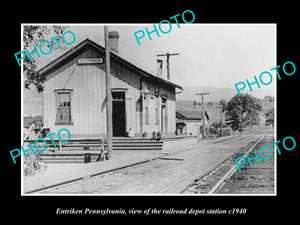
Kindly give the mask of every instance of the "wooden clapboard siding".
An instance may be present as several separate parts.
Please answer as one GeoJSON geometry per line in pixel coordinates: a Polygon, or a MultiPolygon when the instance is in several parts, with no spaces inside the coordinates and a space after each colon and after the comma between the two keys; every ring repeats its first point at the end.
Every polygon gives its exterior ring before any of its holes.
{"type": "Polygon", "coordinates": [[[176,105],[175,101],[171,100],[169,100],[168,103],[168,119],[167,117],[168,121],[168,135],[175,135],[176,125],[176,105]]]}
{"type": "MultiPolygon", "coordinates": [[[[50,132],[56,132],[62,128],[68,128],[72,134],[106,134],[106,110],[105,101],[106,97],[105,90],[105,74],[103,65],[97,65],[93,64],[85,65],[76,65],[79,57],[84,58],[102,57],[98,53],[91,49],[87,49],[82,55],[77,57],[58,69],[56,72],[56,76],[50,76],[51,78],[46,81],[44,87],[44,121],[45,127],[50,128],[50,132]],[[73,125],[59,125],[55,124],[56,111],[54,91],[63,88],[73,90],[71,101],[71,113],[73,121],[73,125]],[[72,76],[69,80],[69,78],[75,65],[76,67],[72,76]]],[[[138,75],[116,62],[112,61],[111,64],[111,72],[112,76],[111,80],[112,84],[112,88],[123,88],[127,90],[126,107],[126,112],[127,116],[126,120],[128,128],[132,128],[136,133],[140,133],[140,112],[136,110],[136,104],[138,104],[140,96],[140,79],[138,75]]]]}
{"type": "MultiPolygon", "coordinates": [[[[59,65],[48,74],[46,82],[44,84],[44,95],[43,99],[44,109],[44,128],[50,128],[50,132],[57,132],[62,128],[66,128],[75,136],[94,136],[106,134],[106,82],[104,64],[93,64],[77,65],[78,58],[96,58],[100,57],[104,58],[104,53],[95,49],[90,46],[80,53],[76,55],[66,63],[59,65]],[[73,124],[55,124],[56,114],[56,102],[54,90],[64,89],[62,88],[73,90],[71,96],[71,114],[73,124]]],[[[147,78],[142,78],[137,71],[113,58],[111,61],[111,83],[112,89],[125,91],[126,130],[132,128],[136,136],[141,136],[143,132],[147,131],[150,136],[153,131],[160,131],[161,126],[155,122],[155,90],[159,89],[159,102],[161,103],[161,95],[167,96],[167,113],[166,118],[168,125],[168,134],[174,134],[176,125],[175,120],[175,87],[165,85],[155,80],[147,78]],[[145,125],[143,106],[141,96],[141,90],[146,86],[150,90],[149,106],[149,124],[145,125]]],[[[159,106],[159,116],[161,109],[159,106]]],[[[160,123],[162,122],[160,117],[160,123]]]]}
{"type": "Polygon", "coordinates": [[[112,75],[111,79],[112,85],[112,89],[116,89],[120,88],[126,90],[126,100],[125,104],[126,108],[126,127],[127,131],[130,127],[136,133],[140,133],[140,122],[139,120],[140,116],[140,112],[136,110],[136,104],[139,104],[140,92],[140,79],[138,75],[121,65],[113,61],[111,63],[111,73],[112,75]]]}
{"type": "MultiPolygon", "coordinates": [[[[163,86],[159,83],[157,83],[149,81],[143,81],[142,88],[143,90],[146,86],[149,91],[150,91],[150,95],[148,100],[149,102],[149,124],[145,124],[145,120],[143,123],[143,132],[147,132],[149,134],[147,135],[152,135],[152,131],[161,132],[161,123],[163,122],[160,117],[161,113],[161,98],[160,100],[161,95],[163,95],[167,97],[166,107],[166,114],[164,120],[167,120],[167,132],[165,132],[165,135],[175,135],[176,124],[175,117],[176,119],[175,102],[175,88],[173,89],[167,88],[163,86]],[[157,85],[159,88],[159,106],[158,110],[159,116],[159,122],[158,125],[155,121],[155,100],[157,97],[155,96],[155,92],[157,85]]],[[[145,110],[143,110],[143,115],[145,119],[145,110]]],[[[145,105],[143,105],[143,109],[145,109],[145,105]]]]}
{"type": "Polygon", "coordinates": [[[50,128],[51,132],[57,132],[60,128],[65,128],[69,129],[71,133],[83,134],[98,133],[106,133],[105,104],[103,104],[105,99],[105,75],[103,65],[76,65],[78,57],[85,58],[89,58],[100,57],[100,54],[91,49],[88,49],[83,53],[56,70],[56,76],[53,76],[45,82],[44,89],[44,126],[50,128]],[[73,93],[71,99],[71,113],[73,121],[73,125],[59,125],[55,124],[56,112],[54,90],[61,89],[63,88],[68,89],[72,89],[73,93]],[[76,67],[72,76],[70,77],[75,65],[76,67]]]}

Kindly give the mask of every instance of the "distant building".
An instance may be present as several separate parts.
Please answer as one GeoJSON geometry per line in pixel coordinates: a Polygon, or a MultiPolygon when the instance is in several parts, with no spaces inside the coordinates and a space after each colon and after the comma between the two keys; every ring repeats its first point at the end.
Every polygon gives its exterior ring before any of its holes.
{"type": "MultiPolygon", "coordinates": [[[[201,136],[201,132],[200,127],[202,126],[203,122],[202,117],[202,113],[201,111],[189,110],[176,110],[176,124],[177,134],[189,134],[201,136]]],[[[209,117],[206,111],[204,121],[205,125],[208,125],[209,117]]]]}
{"type": "Polygon", "coordinates": [[[265,96],[264,99],[271,102],[274,101],[274,97],[270,96],[265,96]]]}

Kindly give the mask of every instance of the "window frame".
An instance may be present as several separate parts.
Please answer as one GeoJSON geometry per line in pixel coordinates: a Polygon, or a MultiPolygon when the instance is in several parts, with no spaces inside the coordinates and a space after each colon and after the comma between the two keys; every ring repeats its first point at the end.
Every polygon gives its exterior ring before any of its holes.
{"type": "Polygon", "coordinates": [[[73,90],[71,89],[57,89],[59,90],[54,90],[56,105],[55,111],[56,109],[55,116],[55,124],[58,125],[66,124],[71,125],[73,124],[72,107],[72,100],[73,90]],[[69,112],[70,120],[68,121],[61,121],[59,118],[58,109],[59,111],[59,95],[61,94],[69,94],[69,112]]]}

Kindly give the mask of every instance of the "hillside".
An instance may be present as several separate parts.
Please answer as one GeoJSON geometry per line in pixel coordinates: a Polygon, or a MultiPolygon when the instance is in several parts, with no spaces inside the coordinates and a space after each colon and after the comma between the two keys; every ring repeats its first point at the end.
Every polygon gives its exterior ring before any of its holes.
{"type": "MultiPolygon", "coordinates": [[[[212,103],[206,102],[204,105],[204,111],[207,111],[210,118],[210,123],[214,122],[215,121],[220,121],[220,108],[217,108],[217,106],[220,106],[218,102],[210,102],[212,103]],[[207,104],[208,103],[210,104],[207,104]]],[[[203,111],[202,110],[202,106],[197,104],[196,106],[193,105],[193,101],[187,100],[177,100],[176,103],[176,109],[189,110],[203,111]]],[[[223,120],[225,119],[225,115],[224,113],[222,114],[223,120]]]]}
{"type": "MultiPolygon", "coordinates": [[[[237,92],[234,88],[220,87],[196,86],[198,87],[192,86],[183,86],[183,92],[176,95],[177,100],[192,100],[201,101],[201,96],[196,96],[197,93],[205,92],[209,92],[211,94],[205,95],[205,101],[207,102],[211,101],[214,102],[218,102],[222,99],[228,100],[238,93],[237,92]]],[[[251,94],[253,96],[259,99],[263,99],[265,95],[266,96],[269,96],[267,95],[274,96],[275,94],[275,90],[272,90],[272,91],[261,88],[261,89],[250,92],[247,90],[245,90],[245,93],[251,94]]]]}
{"type": "MultiPolygon", "coordinates": [[[[210,123],[215,122],[219,122],[220,120],[220,108],[217,107],[220,106],[220,105],[218,101],[210,102],[206,101],[204,105],[204,110],[207,111],[210,118],[210,123]]],[[[194,101],[188,100],[177,100],[176,103],[176,109],[191,110],[195,110],[202,111],[202,106],[198,104],[201,101],[197,101],[197,105],[195,107],[193,104],[194,101]]],[[[262,111],[258,114],[260,114],[261,123],[262,127],[265,123],[265,118],[264,113],[269,109],[275,107],[275,106],[274,102],[272,102],[262,99],[258,99],[261,101],[262,105],[262,111]]],[[[225,119],[225,113],[222,113],[223,122],[225,119]]]]}

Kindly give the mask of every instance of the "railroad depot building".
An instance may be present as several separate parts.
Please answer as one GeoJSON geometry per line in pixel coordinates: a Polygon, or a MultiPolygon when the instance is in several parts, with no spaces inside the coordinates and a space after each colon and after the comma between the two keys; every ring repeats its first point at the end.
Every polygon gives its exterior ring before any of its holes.
{"type": "MultiPolygon", "coordinates": [[[[88,137],[96,138],[106,136],[107,127],[106,118],[106,85],[105,62],[105,48],[89,39],[86,39],[39,70],[38,73],[45,78],[43,96],[43,127],[52,133],[53,132],[57,133],[60,129],[65,128],[69,130],[73,137],[83,138],[88,137]]],[[[117,32],[110,32],[110,41],[111,51],[110,58],[111,80],[112,106],[113,132],[113,137],[125,137],[130,128],[135,137],[151,136],[153,131],[160,132],[165,136],[175,136],[176,126],[176,114],[175,109],[176,93],[182,91],[182,87],[173,83],[168,79],[163,77],[161,71],[161,61],[158,59],[158,74],[153,74],[148,72],[140,66],[133,63],[126,59],[118,53],[118,44],[119,36],[117,32]]]]}

